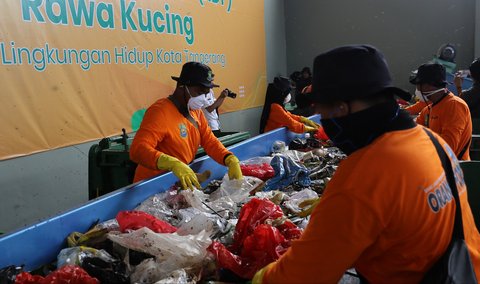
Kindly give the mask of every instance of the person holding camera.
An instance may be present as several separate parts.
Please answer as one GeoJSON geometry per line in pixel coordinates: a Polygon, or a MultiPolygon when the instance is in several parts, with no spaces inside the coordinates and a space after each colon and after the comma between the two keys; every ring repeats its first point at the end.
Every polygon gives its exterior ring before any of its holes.
{"type": "Polygon", "coordinates": [[[282,127],[286,127],[291,131],[297,133],[312,132],[316,131],[320,127],[318,124],[303,116],[295,115],[285,110],[284,105],[290,101],[291,97],[290,93],[292,86],[289,78],[283,77],[275,77],[273,82],[268,85],[266,94],[264,107],[262,112],[260,124],[260,134],[282,127]]]}
{"type": "Polygon", "coordinates": [[[220,126],[220,122],[217,108],[218,109],[223,103],[226,97],[236,98],[236,94],[228,89],[224,89],[221,93],[219,97],[215,100],[213,89],[210,89],[210,92],[206,96],[206,103],[203,109],[202,109],[205,116],[211,129],[215,136],[220,136],[221,131],[220,126]]]}
{"type": "Polygon", "coordinates": [[[173,93],[166,98],[159,99],[148,108],[143,119],[140,127],[135,136],[130,149],[130,159],[138,164],[135,174],[134,181],[135,182],[161,174],[170,170],[180,181],[183,189],[201,189],[197,176],[188,165],[195,157],[199,146],[203,147],[208,155],[218,163],[228,167],[228,175],[230,179],[243,179],[238,158],[231,152],[214,136],[201,109],[206,103],[206,94],[214,87],[220,87],[212,82],[214,75],[209,66],[196,62],[187,62],[183,66],[179,77],[172,76],[173,80],[177,81],[177,85],[173,93]]]}

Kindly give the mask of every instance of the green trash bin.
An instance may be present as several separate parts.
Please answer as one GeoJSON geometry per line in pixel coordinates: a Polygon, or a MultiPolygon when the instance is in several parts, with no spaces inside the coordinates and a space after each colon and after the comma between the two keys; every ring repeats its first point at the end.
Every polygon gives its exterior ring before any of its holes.
{"type": "Polygon", "coordinates": [[[132,183],[136,167],[136,163],[132,162],[129,157],[129,148],[134,138],[128,136],[125,132],[125,129],[122,129],[123,133],[120,137],[103,138],[99,143],[90,147],[89,154],[88,180],[89,182],[89,198],[90,200],[128,185],[132,183]]]}

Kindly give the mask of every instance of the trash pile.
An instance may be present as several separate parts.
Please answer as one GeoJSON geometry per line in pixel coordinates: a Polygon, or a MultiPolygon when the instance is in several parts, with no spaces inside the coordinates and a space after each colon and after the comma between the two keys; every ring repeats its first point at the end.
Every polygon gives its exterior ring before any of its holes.
{"type": "Polygon", "coordinates": [[[95,225],[86,232],[72,232],[67,240],[68,247],[60,251],[54,267],[41,273],[22,271],[21,267],[8,267],[0,270],[0,283],[68,283],[51,281],[69,278],[70,283],[189,283],[222,281],[227,282],[245,282],[250,280],[257,271],[280,257],[290,246],[292,241],[300,237],[310,217],[305,213],[311,200],[318,200],[340,161],[346,156],[335,147],[325,147],[315,139],[309,141],[293,141],[295,150],[290,150],[277,144],[272,156],[252,158],[241,162],[244,180],[229,180],[227,176],[220,180],[213,180],[202,190],[180,190],[175,184],[167,191],[150,197],[133,210],[117,212],[116,218],[95,225]]]}

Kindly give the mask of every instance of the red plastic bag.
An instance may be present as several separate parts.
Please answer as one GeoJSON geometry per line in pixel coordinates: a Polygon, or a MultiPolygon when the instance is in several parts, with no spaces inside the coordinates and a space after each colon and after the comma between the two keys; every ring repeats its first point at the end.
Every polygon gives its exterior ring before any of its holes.
{"type": "Polygon", "coordinates": [[[275,172],[273,168],[270,164],[266,163],[261,163],[263,164],[241,164],[240,167],[243,175],[248,176],[253,176],[265,181],[271,178],[275,175],[275,172]]]}
{"type": "Polygon", "coordinates": [[[234,242],[229,250],[222,244],[214,241],[207,250],[215,255],[219,267],[228,269],[243,278],[251,279],[257,271],[272,262],[278,259],[288,248],[292,240],[300,237],[302,231],[294,224],[288,220],[278,227],[274,227],[268,224],[264,224],[267,219],[275,219],[283,217],[283,212],[279,206],[266,199],[259,199],[255,198],[242,207],[235,231],[234,236],[234,242]]]}
{"type": "Polygon", "coordinates": [[[253,278],[256,272],[270,263],[278,259],[287,249],[289,245],[278,229],[269,225],[263,224],[256,227],[252,234],[245,238],[244,245],[240,256],[235,255],[226,248],[223,244],[216,242],[212,243],[207,250],[211,252],[216,256],[218,267],[226,268],[242,278],[249,279],[253,278]]]}
{"type": "Polygon", "coordinates": [[[320,126],[317,131],[314,135],[315,138],[325,141],[329,140],[329,138],[325,132],[323,127],[320,126]]]}
{"type": "Polygon", "coordinates": [[[37,275],[32,275],[27,272],[23,272],[16,276],[15,284],[97,284],[101,283],[97,279],[92,277],[84,270],[81,267],[73,265],[67,265],[49,274],[45,278],[37,275]]]}
{"type": "Polygon", "coordinates": [[[177,228],[164,221],[160,220],[153,216],[145,212],[139,211],[121,211],[117,214],[116,218],[119,224],[120,229],[123,233],[127,230],[136,230],[141,228],[146,227],[157,233],[172,233],[177,231],[177,228]]]}
{"type": "Polygon", "coordinates": [[[263,199],[253,198],[250,202],[246,203],[242,208],[240,212],[238,221],[235,229],[234,236],[234,241],[232,245],[231,250],[236,253],[240,252],[244,241],[247,236],[252,234],[255,228],[260,224],[264,224],[267,219],[275,219],[283,217],[283,212],[280,207],[269,200],[263,199]]]}

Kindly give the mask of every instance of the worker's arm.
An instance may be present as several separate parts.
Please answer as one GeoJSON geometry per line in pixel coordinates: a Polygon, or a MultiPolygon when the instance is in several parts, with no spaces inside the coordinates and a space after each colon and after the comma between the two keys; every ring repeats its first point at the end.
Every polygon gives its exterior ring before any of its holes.
{"type": "MultiPolygon", "coordinates": [[[[448,117],[448,123],[442,123],[442,127],[440,133],[438,133],[447,143],[457,156],[462,150],[465,146],[466,142],[470,140],[465,138],[465,129],[467,125],[467,120],[471,119],[469,111],[467,106],[458,102],[456,102],[448,108],[444,110],[442,116],[444,117],[448,117]]],[[[467,133],[470,139],[471,133],[467,133]]]]}
{"type": "MultiPolygon", "coordinates": [[[[283,127],[287,127],[291,131],[297,133],[303,133],[306,126],[300,121],[301,117],[297,115],[292,114],[285,110],[278,104],[275,103],[271,105],[270,114],[268,119],[275,125],[275,128],[283,127]]],[[[273,129],[268,129],[271,130],[273,129]]]]}
{"type": "Polygon", "coordinates": [[[425,102],[419,101],[414,104],[407,107],[404,109],[411,115],[418,115],[427,105],[427,103],[425,102]]]}
{"type": "Polygon", "coordinates": [[[212,112],[216,109],[222,105],[227,95],[227,93],[226,89],[222,91],[220,95],[214,102],[214,103],[209,106],[205,108],[208,112],[212,112]]]}
{"type": "Polygon", "coordinates": [[[463,78],[459,75],[461,74],[455,74],[454,81],[454,83],[456,87],[457,91],[457,95],[460,97],[464,96],[463,95],[462,85],[463,83],[463,78]]]}

